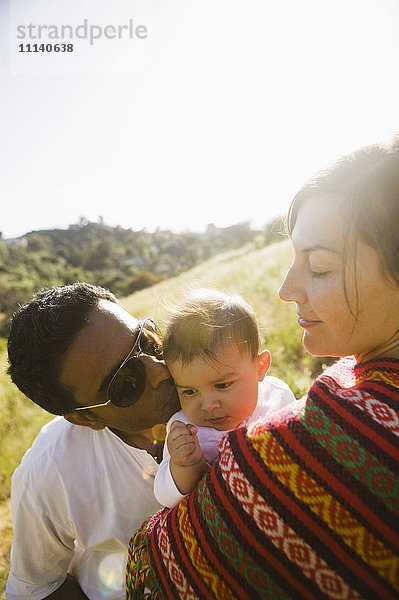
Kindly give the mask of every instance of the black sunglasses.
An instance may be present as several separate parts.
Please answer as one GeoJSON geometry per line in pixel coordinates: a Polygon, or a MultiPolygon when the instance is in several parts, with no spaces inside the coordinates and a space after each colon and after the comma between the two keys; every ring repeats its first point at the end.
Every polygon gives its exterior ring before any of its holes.
{"type": "Polygon", "coordinates": [[[145,329],[155,333],[155,325],[152,319],[146,318],[141,325],[135,342],[131,350],[113,376],[107,388],[107,398],[106,402],[89,406],[73,408],[73,411],[78,411],[91,409],[106,406],[111,403],[119,407],[129,407],[138,401],[144,392],[146,380],[146,370],[143,364],[139,359],[140,355],[145,353],[161,358],[161,354],[155,343],[148,349],[144,352],[141,345],[142,334],[145,329]]]}

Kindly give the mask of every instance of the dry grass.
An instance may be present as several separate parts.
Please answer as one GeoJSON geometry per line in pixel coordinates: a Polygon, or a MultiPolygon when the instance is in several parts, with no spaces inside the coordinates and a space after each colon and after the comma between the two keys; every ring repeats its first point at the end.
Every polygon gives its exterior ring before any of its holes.
{"type": "Polygon", "coordinates": [[[0,428],[0,599],[4,600],[4,590],[9,568],[9,557],[12,539],[12,531],[10,505],[10,482],[12,473],[42,426],[53,417],[35,405],[20,393],[10,381],[6,373],[7,364],[4,340],[0,340],[0,413],[1,417],[0,428]]]}
{"type": "Polygon", "coordinates": [[[12,529],[10,509],[10,500],[8,499],[0,504],[0,538],[1,542],[0,547],[0,596],[1,600],[5,598],[4,594],[7,576],[9,568],[9,561],[12,539],[12,529]]]}

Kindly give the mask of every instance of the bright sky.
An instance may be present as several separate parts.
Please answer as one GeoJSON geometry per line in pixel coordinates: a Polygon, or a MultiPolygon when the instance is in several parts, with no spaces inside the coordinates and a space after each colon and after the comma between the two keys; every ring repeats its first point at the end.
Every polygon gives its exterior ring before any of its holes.
{"type": "MultiPolygon", "coordinates": [[[[96,222],[101,215],[107,224],[140,229],[202,230],[209,222],[221,227],[248,220],[255,228],[284,213],[294,192],[314,170],[355,147],[387,137],[399,128],[399,4],[398,0],[101,0],[0,0],[1,46],[0,140],[0,188],[2,207],[0,230],[7,239],[40,228],[66,227],[83,217],[96,222]],[[94,40],[74,39],[73,53],[18,53],[19,45],[44,41],[26,37],[28,24],[85,25],[110,28],[111,33],[130,21],[146,27],[147,38],[94,40]],[[17,26],[24,26],[25,38],[17,38],[17,26]]],[[[54,44],[63,40],[43,39],[54,44]]]]}

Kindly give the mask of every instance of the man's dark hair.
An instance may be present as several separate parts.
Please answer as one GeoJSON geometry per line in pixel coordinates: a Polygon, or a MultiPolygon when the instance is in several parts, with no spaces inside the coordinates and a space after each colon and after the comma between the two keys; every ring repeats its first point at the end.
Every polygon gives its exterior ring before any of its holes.
{"type": "Polygon", "coordinates": [[[49,412],[55,414],[64,414],[76,406],[72,393],[59,384],[59,372],[61,359],[72,345],[77,335],[88,323],[88,317],[102,299],[117,303],[116,297],[107,289],[82,282],[78,282],[73,284],[42,290],[35,294],[31,301],[23,306],[13,315],[8,342],[9,374],[12,380],[22,392],[34,402],[49,412]]]}

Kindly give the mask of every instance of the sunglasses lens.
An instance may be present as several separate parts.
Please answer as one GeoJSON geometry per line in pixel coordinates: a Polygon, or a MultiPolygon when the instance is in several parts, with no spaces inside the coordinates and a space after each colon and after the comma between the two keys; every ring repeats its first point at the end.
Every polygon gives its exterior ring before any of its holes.
{"type": "Polygon", "coordinates": [[[119,407],[126,407],[130,406],[139,400],[144,391],[146,378],[146,373],[145,368],[141,361],[136,356],[127,361],[117,374],[109,389],[108,394],[113,404],[119,407]]]}
{"type": "Polygon", "coordinates": [[[162,357],[162,349],[159,342],[158,338],[155,338],[148,336],[146,338],[143,336],[140,341],[140,347],[143,352],[148,355],[153,356],[159,359],[163,358],[162,357]]]}

